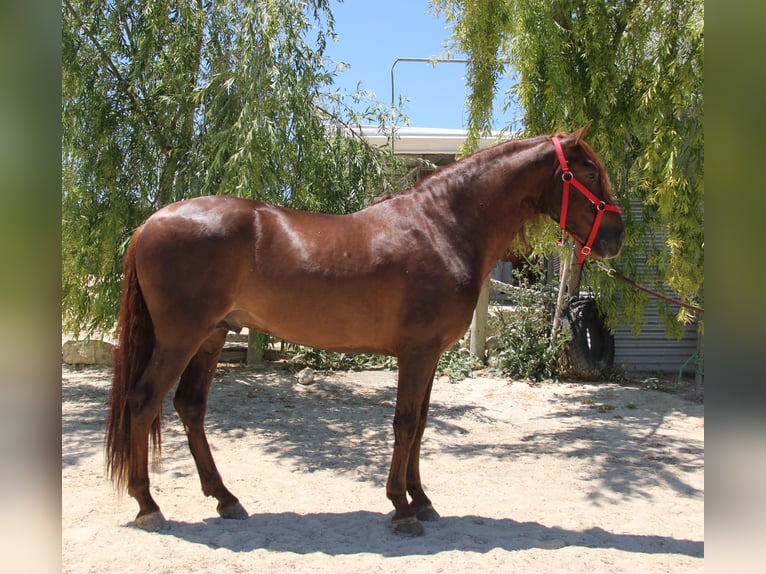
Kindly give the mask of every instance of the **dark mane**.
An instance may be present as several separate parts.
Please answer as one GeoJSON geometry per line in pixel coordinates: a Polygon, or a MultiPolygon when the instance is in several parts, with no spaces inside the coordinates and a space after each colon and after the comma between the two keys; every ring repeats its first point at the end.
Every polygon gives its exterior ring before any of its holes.
{"type": "Polygon", "coordinates": [[[459,159],[434,171],[397,195],[401,195],[420,192],[421,188],[446,181],[458,181],[472,176],[473,170],[468,167],[472,164],[474,169],[488,169],[491,162],[495,159],[509,155],[521,148],[532,147],[549,136],[539,136],[531,138],[507,140],[459,159]]]}

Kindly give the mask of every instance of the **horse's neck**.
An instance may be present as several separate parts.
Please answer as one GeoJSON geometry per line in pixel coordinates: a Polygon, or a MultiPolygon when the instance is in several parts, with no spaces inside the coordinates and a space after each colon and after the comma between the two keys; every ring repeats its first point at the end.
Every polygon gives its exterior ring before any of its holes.
{"type": "Polygon", "coordinates": [[[443,170],[439,178],[434,177],[434,186],[454,217],[463,219],[466,224],[460,227],[470,235],[470,240],[474,247],[474,256],[480,258],[481,273],[487,275],[498,259],[505,253],[515,237],[522,232],[525,223],[544,209],[543,197],[546,187],[544,167],[555,149],[546,150],[547,138],[539,137],[510,142],[480,152],[443,170]]]}

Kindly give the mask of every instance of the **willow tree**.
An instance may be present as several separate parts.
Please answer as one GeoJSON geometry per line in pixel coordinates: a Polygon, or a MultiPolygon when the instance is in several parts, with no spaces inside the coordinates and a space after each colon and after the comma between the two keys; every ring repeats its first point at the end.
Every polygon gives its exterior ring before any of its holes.
{"type": "MultiPolygon", "coordinates": [[[[704,273],[703,88],[704,10],[702,0],[552,0],[431,0],[432,10],[444,14],[453,27],[453,44],[468,55],[469,129],[474,138],[489,130],[498,76],[508,72],[518,80],[508,97],[522,109],[521,127],[529,135],[576,129],[592,118],[588,139],[599,152],[609,170],[627,223],[627,240],[622,255],[613,263],[622,273],[658,289],[672,291],[685,302],[702,302],[704,273]]],[[[603,295],[599,301],[613,320],[630,322],[637,331],[648,296],[616,283],[589,263],[584,270],[585,283],[603,295]]],[[[670,331],[679,332],[680,324],[692,318],[684,309],[674,314],[665,302],[657,302],[670,331]]]]}
{"type": "MultiPolygon", "coordinates": [[[[343,96],[332,89],[335,65],[324,57],[325,44],[335,36],[328,0],[250,2],[243,0],[107,0],[96,1],[63,0],[63,181],[62,204],[63,305],[64,327],[74,332],[109,331],[117,313],[122,252],[133,230],[153,211],[170,202],[203,194],[225,193],[256,198],[294,207],[329,212],[347,212],[361,208],[371,195],[387,191],[391,180],[386,167],[387,158],[361,140],[348,127],[362,120],[343,105],[343,96]]],[[[373,106],[365,120],[382,122],[373,106]]]]}

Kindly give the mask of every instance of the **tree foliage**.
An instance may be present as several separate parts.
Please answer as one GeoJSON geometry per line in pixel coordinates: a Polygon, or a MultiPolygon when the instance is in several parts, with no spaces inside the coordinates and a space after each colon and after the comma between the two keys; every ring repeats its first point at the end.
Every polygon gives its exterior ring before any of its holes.
{"type": "MultiPolygon", "coordinates": [[[[515,75],[518,81],[508,98],[521,106],[523,131],[530,135],[577,129],[590,119],[595,121],[587,137],[608,167],[627,224],[627,243],[615,265],[626,275],[662,289],[670,289],[684,301],[700,303],[704,296],[703,117],[704,9],[702,0],[555,0],[547,3],[534,0],[431,0],[432,10],[444,14],[453,27],[453,42],[469,56],[469,130],[476,134],[487,131],[499,69],[515,75]]],[[[600,300],[613,321],[627,321],[637,329],[648,297],[621,285],[587,265],[585,281],[604,296],[600,300]]],[[[666,304],[658,303],[669,329],[679,333],[679,323],[691,318],[683,308],[675,317],[666,304]]]]}
{"type": "Polygon", "coordinates": [[[242,0],[103,0],[99,1],[63,0],[62,205],[63,311],[64,327],[75,333],[112,329],[119,303],[122,253],[132,232],[151,212],[173,201],[204,194],[234,194],[315,211],[348,212],[361,208],[373,195],[396,189],[389,158],[354,135],[351,128],[363,120],[387,125],[386,108],[372,103],[359,115],[343,104],[347,96],[332,89],[335,65],[323,55],[326,44],[334,39],[333,22],[328,0],[270,0],[256,3],[242,0]]]}

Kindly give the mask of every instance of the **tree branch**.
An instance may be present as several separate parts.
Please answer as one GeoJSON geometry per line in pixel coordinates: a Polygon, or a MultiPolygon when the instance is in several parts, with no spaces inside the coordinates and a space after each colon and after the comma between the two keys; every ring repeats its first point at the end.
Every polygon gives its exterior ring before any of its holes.
{"type": "Polygon", "coordinates": [[[632,16],[632,15],[638,4],[638,0],[626,0],[626,1],[622,9],[615,19],[615,29],[612,40],[612,46],[617,47],[632,16]]]}
{"type": "Polygon", "coordinates": [[[563,29],[567,31],[571,31],[571,24],[568,17],[565,14],[560,2],[554,2],[552,6],[553,12],[554,12],[553,17],[555,22],[563,29]]]}
{"type": "Polygon", "coordinates": [[[318,111],[324,114],[344,127],[352,136],[362,143],[369,146],[369,143],[360,132],[359,132],[350,124],[333,112],[320,105],[315,102],[312,102],[313,107],[318,111]]]}
{"type": "Polygon", "coordinates": [[[101,57],[105,65],[113,75],[117,81],[125,87],[125,92],[133,109],[141,118],[150,130],[160,137],[160,131],[155,123],[144,111],[141,105],[141,99],[136,94],[130,83],[124,79],[119,70],[112,60],[108,52],[103,47],[95,36],[88,31],[82,18],[76,10],[71,4],[69,0],[63,0],[66,9],[75,20],[83,33],[93,45],[101,57]]]}

